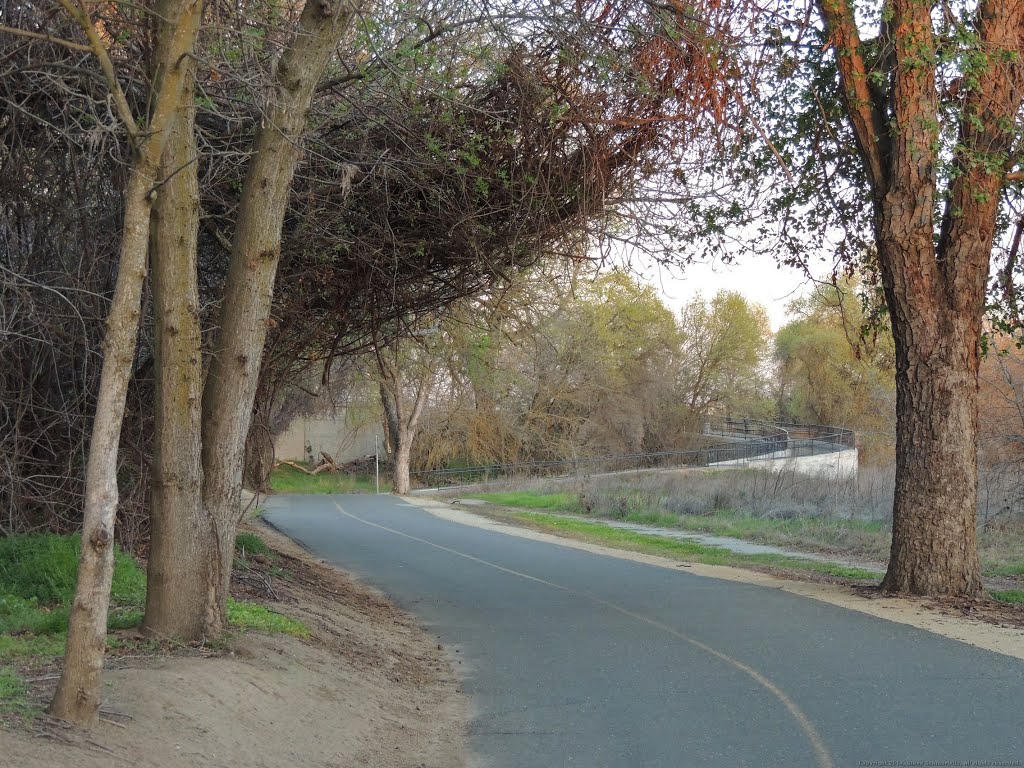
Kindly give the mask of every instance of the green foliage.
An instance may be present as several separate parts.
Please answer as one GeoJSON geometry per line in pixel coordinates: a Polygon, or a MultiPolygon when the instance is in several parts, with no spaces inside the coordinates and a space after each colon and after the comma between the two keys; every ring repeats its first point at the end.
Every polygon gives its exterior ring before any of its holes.
{"type": "Polygon", "coordinates": [[[996,600],[1007,603],[1016,604],[1024,604],[1024,590],[996,590],[989,593],[996,600]]]}
{"type": "MultiPolygon", "coordinates": [[[[52,656],[62,654],[77,577],[77,564],[80,546],[80,536],[60,536],[53,534],[31,534],[0,539],[0,659],[38,655],[52,656]]],[[[128,629],[141,623],[146,585],[145,574],[135,561],[123,552],[115,551],[115,565],[108,622],[108,629],[128,629]]]]}
{"type": "MultiPolygon", "coordinates": [[[[13,536],[0,541],[0,661],[33,657],[54,657],[63,653],[77,569],[79,537],[48,535],[13,536]]],[[[128,629],[141,624],[145,594],[145,574],[130,556],[117,552],[108,626],[110,630],[128,629]]],[[[238,628],[290,634],[307,638],[308,630],[302,623],[273,612],[257,604],[229,600],[228,613],[229,622],[238,628]]],[[[248,553],[267,555],[271,550],[257,535],[242,532],[236,539],[237,548],[248,553]]]]}
{"type": "Polygon", "coordinates": [[[122,630],[134,628],[140,625],[144,616],[142,608],[136,608],[112,606],[108,614],[107,630],[122,630]]]}
{"type": "Polygon", "coordinates": [[[66,603],[55,606],[40,605],[37,600],[26,600],[16,595],[2,594],[0,598],[0,633],[21,633],[26,632],[38,635],[58,634],[66,631],[69,612],[66,603]]]}
{"type": "Polygon", "coordinates": [[[531,356],[536,372],[536,388],[530,400],[536,410],[528,418],[544,429],[543,443],[536,452],[541,457],[571,458],[579,445],[588,453],[618,453],[642,450],[666,418],[661,406],[670,404],[679,337],[674,317],[651,286],[641,284],[622,271],[612,271],[578,287],[574,298],[560,307],[538,328],[537,355],[531,356]]]}
{"type": "MultiPolygon", "coordinates": [[[[287,465],[281,465],[272,471],[270,481],[274,493],[301,494],[368,493],[375,492],[375,477],[343,474],[324,473],[314,476],[308,475],[287,465]]],[[[390,482],[382,472],[380,487],[381,492],[390,491],[390,482]]]]}
{"type": "Polygon", "coordinates": [[[303,638],[309,638],[309,630],[303,623],[272,611],[261,605],[254,603],[229,599],[227,609],[228,620],[231,625],[240,629],[255,630],[270,633],[281,633],[303,638]]]}
{"type": "Polygon", "coordinates": [[[585,334],[599,341],[602,361],[619,375],[626,376],[629,362],[644,363],[660,352],[669,351],[678,340],[674,319],[652,286],[640,283],[623,271],[615,270],[596,278],[592,283],[580,286],[577,303],[573,309],[579,323],[577,340],[582,341],[585,334]]]}
{"type": "Polygon", "coordinates": [[[862,285],[854,280],[845,280],[837,286],[819,285],[808,298],[791,303],[790,310],[798,318],[781,328],[775,339],[775,353],[780,380],[779,408],[782,418],[793,422],[835,425],[854,429],[861,433],[862,446],[867,460],[882,460],[891,455],[895,421],[895,348],[889,329],[870,330],[861,297],[862,285]]]}
{"type": "MultiPolygon", "coordinates": [[[[73,597],[77,576],[80,536],[61,536],[54,534],[30,534],[0,538],[0,593],[37,601],[43,605],[55,605],[69,603],[73,597]]],[[[145,594],[145,575],[131,557],[115,548],[115,565],[112,588],[112,602],[122,605],[142,605],[145,594]]]]}
{"type": "Polygon", "coordinates": [[[11,714],[24,716],[32,714],[34,710],[27,699],[28,687],[13,668],[5,667],[0,667],[0,715],[11,714]]]}
{"type": "Polygon", "coordinates": [[[36,635],[29,632],[21,632],[17,634],[8,634],[0,633],[0,661],[6,661],[36,657],[56,657],[64,654],[66,633],[66,629],[58,634],[50,634],[36,635]]]}
{"type": "Polygon", "coordinates": [[[267,556],[272,552],[265,542],[256,534],[247,532],[243,532],[236,535],[235,548],[236,552],[247,555],[256,555],[267,556]]]}
{"type": "Polygon", "coordinates": [[[699,421],[713,409],[730,414],[766,418],[773,415],[762,367],[768,356],[771,331],[766,309],[750,302],[738,292],[720,291],[709,301],[699,296],[682,309],[680,330],[682,337],[679,395],[687,404],[692,422],[690,428],[699,431],[699,421]]]}
{"type": "Polygon", "coordinates": [[[625,272],[552,274],[539,269],[512,282],[499,293],[468,304],[444,332],[445,346],[432,369],[448,374],[443,398],[424,414],[421,436],[414,445],[413,466],[427,469],[561,459],[605,453],[625,453],[673,443],[669,430],[677,423],[666,415],[678,408],[673,396],[679,336],[674,317],[651,286],[642,284],[625,272]]]}

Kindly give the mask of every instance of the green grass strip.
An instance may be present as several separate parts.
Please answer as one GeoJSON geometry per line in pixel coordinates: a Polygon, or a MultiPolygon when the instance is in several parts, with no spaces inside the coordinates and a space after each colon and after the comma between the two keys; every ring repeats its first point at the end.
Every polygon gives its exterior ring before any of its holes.
{"type": "MultiPolygon", "coordinates": [[[[271,488],[275,493],[298,494],[374,493],[376,489],[374,477],[350,475],[344,473],[334,474],[325,472],[314,476],[308,475],[288,465],[281,465],[272,471],[270,479],[271,488]]],[[[390,491],[391,487],[390,482],[381,477],[380,491],[390,491]]]]}
{"type": "Polygon", "coordinates": [[[998,565],[994,565],[984,568],[986,575],[1005,576],[1024,576],[1024,561],[1019,561],[998,565]]]}
{"type": "Polygon", "coordinates": [[[576,535],[591,541],[615,547],[665,556],[681,560],[712,565],[749,566],[753,565],[811,571],[848,579],[876,581],[883,574],[865,569],[785,555],[765,554],[742,554],[732,552],[724,548],[696,542],[634,532],[612,527],[601,523],[577,520],[555,515],[527,512],[516,512],[514,517],[548,531],[564,535],[576,535]]]}
{"type": "Polygon", "coordinates": [[[1024,590],[994,590],[989,593],[997,601],[1014,604],[1024,604],[1024,590]]]}
{"type": "Polygon", "coordinates": [[[235,548],[240,554],[251,555],[269,556],[271,553],[269,546],[256,534],[247,532],[243,532],[236,535],[235,548]]]}
{"type": "Polygon", "coordinates": [[[530,509],[540,509],[564,511],[575,511],[578,507],[578,496],[573,493],[540,493],[528,491],[518,492],[498,492],[470,494],[467,498],[483,500],[496,505],[530,509]]]}
{"type": "MultiPolygon", "coordinates": [[[[45,605],[71,604],[77,580],[78,561],[81,545],[80,535],[62,536],[54,534],[30,534],[0,538],[0,595],[11,596],[45,605]]],[[[146,574],[129,555],[115,548],[115,562],[111,598],[112,604],[141,607],[145,600],[146,574]]]]}
{"type": "Polygon", "coordinates": [[[4,715],[18,715],[25,716],[33,714],[34,709],[27,699],[28,687],[14,669],[7,667],[0,667],[0,722],[4,715]]]}
{"type": "MultiPolygon", "coordinates": [[[[80,537],[39,534],[8,537],[0,540],[0,662],[21,662],[34,657],[57,657],[63,654],[76,579],[80,541],[80,537]]],[[[115,551],[115,568],[108,621],[109,630],[131,629],[142,623],[147,576],[128,554],[115,551]]],[[[253,603],[232,601],[228,606],[229,623],[241,629],[253,629],[271,633],[281,632],[305,638],[310,634],[304,625],[253,603]]],[[[270,555],[271,551],[264,541],[254,534],[244,532],[238,535],[237,547],[247,554],[270,555]]]]}
{"type": "Polygon", "coordinates": [[[301,622],[270,610],[260,604],[229,599],[227,609],[228,620],[231,625],[240,629],[260,631],[273,634],[281,633],[303,638],[308,638],[310,634],[306,625],[301,622]]]}

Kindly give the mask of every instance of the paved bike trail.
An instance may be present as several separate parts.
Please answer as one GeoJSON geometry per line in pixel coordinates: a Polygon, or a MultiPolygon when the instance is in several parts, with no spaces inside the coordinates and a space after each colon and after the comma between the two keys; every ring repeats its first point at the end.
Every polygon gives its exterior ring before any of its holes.
{"type": "Polygon", "coordinates": [[[492,768],[615,767],[666,767],[807,766],[817,768],[878,765],[1024,764],[1024,662],[929,633],[766,587],[708,578],[447,521],[393,496],[271,496],[264,504],[266,520],[316,554],[387,592],[450,647],[475,711],[469,737],[474,763],[492,768]]]}

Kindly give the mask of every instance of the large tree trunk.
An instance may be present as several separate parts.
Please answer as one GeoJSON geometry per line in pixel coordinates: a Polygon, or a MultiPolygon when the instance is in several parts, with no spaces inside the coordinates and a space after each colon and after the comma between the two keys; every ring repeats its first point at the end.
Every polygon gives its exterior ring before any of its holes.
{"type": "Polygon", "coordinates": [[[400,495],[408,495],[410,488],[411,437],[407,430],[400,430],[398,444],[393,456],[393,493],[400,495]]]}
{"type": "Polygon", "coordinates": [[[143,630],[149,635],[190,640],[202,639],[205,630],[204,613],[206,594],[205,565],[209,559],[209,528],[202,510],[200,448],[202,368],[196,255],[199,219],[199,189],[196,157],[193,61],[189,56],[180,64],[186,80],[173,129],[169,134],[162,161],[161,186],[152,210],[150,253],[154,307],[155,361],[155,411],[151,509],[151,542],[147,573],[147,596],[143,630]]]}
{"type": "Polygon", "coordinates": [[[300,139],[316,86],[336,46],[349,27],[358,5],[356,0],[336,0],[332,2],[305,3],[295,35],[278,62],[265,115],[255,141],[254,154],[247,173],[234,234],[230,264],[220,314],[220,325],[203,396],[202,452],[203,481],[203,504],[213,531],[214,558],[207,573],[206,629],[209,636],[216,637],[224,631],[236,529],[238,525],[245,444],[253,407],[279,257],[282,226],[292,182],[300,151],[300,139]]]}
{"type": "Polygon", "coordinates": [[[113,68],[105,48],[89,18],[74,7],[65,6],[83,28],[103,66],[135,146],[125,197],[125,210],[117,280],[107,323],[101,378],[87,466],[82,543],[75,597],[71,611],[63,672],[49,710],[55,716],[85,726],[98,721],[107,618],[113,571],[113,533],[118,497],[116,467],[125,399],[137,342],[142,289],[146,274],[152,192],[168,130],[172,128],[184,78],[179,63],[192,48],[198,23],[190,25],[186,19],[201,12],[198,0],[169,0],[160,7],[161,17],[167,19],[171,38],[165,47],[164,74],[154,89],[153,112],[143,135],[124,108],[126,102],[113,75],[113,68]]]}
{"type": "Polygon", "coordinates": [[[243,487],[255,493],[265,494],[271,492],[270,477],[274,463],[275,455],[273,435],[263,415],[257,407],[254,413],[246,441],[243,480],[243,487]]]}
{"type": "MultiPolygon", "coordinates": [[[[888,570],[882,585],[887,591],[917,594],[976,594],[982,587],[976,537],[977,463],[977,382],[979,359],[977,336],[965,328],[942,336],[937,348],[924,345],[920,329],[911,327],[898,331],[896,482],[893,515],[893,536],[888,570]]],[[[959,326],[973,325],[968,318],[947,318],[959,326]]]]}
{"type": "Polygon", "coordinates": [[[411,436],[404,426],[403,406],[398,385],[397,376],[391,368],[378,361],[381,365],[382,375],[388,376],[387,385],[383,379],[378,385],[385,418],[387,441],[387,448],[391,456],[393,494],[408,495],[410,485],[411,436]],[[393,394],[393,390],[399,394],[393,394]]]}
{"type": "Polygon", "coordinates": [[[1024,92],[1024,5],[1018,0],[981,0],[976,11],[977,49],[969,84],[952,96],[938,92],[936,64],[939,58],[930,2],[894,0],[875,44],[887,53],[871,73],[850,0],[817,0],[839,65],[841,93],[870,187],[879,264],[897,350],[897,467],[890,564],[882,586],[888,591],[921,594],[976,596],[982,589],[976,542],[977,474],[977,381],[982,314],[1000,197],[1019,125],[1018,114],[1024,92]],[[958,135],[940,220],[935,219],[939,205],[940,126],[950,112],[959,111],[958,135]]]}

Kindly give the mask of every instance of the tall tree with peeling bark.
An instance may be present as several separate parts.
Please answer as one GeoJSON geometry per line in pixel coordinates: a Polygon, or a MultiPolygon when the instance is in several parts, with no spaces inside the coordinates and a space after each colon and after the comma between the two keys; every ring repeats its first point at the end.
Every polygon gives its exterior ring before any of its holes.
{"type": "Polygon", "coordinates": [[[870,69],[852,5],[846,0],[817,0],[835,51],[843,101],[869,184],[878,264],[896,346],[897,380],[897,471],[890,561],[882,588],[898,593],[975,595],[982,590],[976,539],[979,344],[1000,198],[1020,137],[1020,112],[1024,88],[1024,5],[1017,0],[982,0],[974,13],[948,24],[949,40],[933,16],[938,5],[924,0],[894,0],[883,9],[874,67],[870,69]],[[942,122],[952,120],[957,123],[944,170],[942,122]],[[943,89],[939,69],[957,67],[959,75],[943,89]],[[954,45],[955,58],[943,49],[954,45]]]}
{"type": "Polygon", "coordinates": [[[719,166],[752,192],[745,201],[691,210],[694,234],[721,235],[725,221],[750,224],[760,215],[758,237],[749,247],[804,266],[816,257],[837,257],[840,267],[862,267],[879,279],[896,348],[897,417],[896,480],[891,557],[882,588],[895,593],[977,595],[982,589],[976,541],[979,346],[993,249],[1014,202],[1019,203],[1024,72],[1024,4],[1016,0],[981,0],[977,3],[906,0],[855,3],[851,0],[815,0],[805,3],[779,3],[752,16],[765,41],[755,54],[737,56],[737,66],[756,69],[761,86],[745,95],[745,132],[719,166]]]}
{"type": "Polygon", "coordinates": [[[146,274],[150,212],[156,191],[161,157],[168,135],[172,132],[183,94],[191,93],[185,84],[190,70],[183,64],[192,52],[202,8],[201,0],[167,0],[157,8],[157,15],[166,21],[159,34],[159,73],[152,86],[152,110],[143,128],[133,115],[120,83],[105,42],[85,7],[61,0],[62,7],[77,21],[99,63],[133,149],[127,185],[118,277],[108,317],[99,395],[89,451],[81,555],[75,596],[70,617],[64,667],[50,710],[53,715],[85,726],[98,720],[109,598],[113,573],[113,531],[118,500],[117,455],[126,395],[139,327],[141,294],[146,274]]]}

